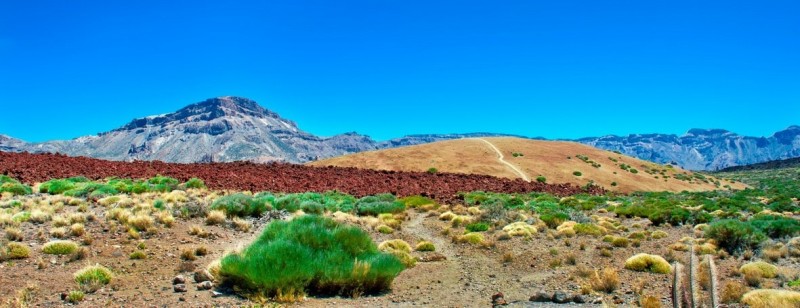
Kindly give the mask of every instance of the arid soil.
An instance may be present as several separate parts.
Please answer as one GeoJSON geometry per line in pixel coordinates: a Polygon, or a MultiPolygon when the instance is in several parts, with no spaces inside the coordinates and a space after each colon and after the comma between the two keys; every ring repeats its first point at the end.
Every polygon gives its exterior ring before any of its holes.
{"type": "Polygon", "coordinates": [[[626,193],[636,191],[695,191],[721,189],[726,184],[735,189],[744,189],[746,185],[720,180],[721,187],[698,180],[689,181],[676,178],[675,174],[684,174],[691,178],[693,173],[673,166],[667,167],[613,152],[602,150],[574,142],[546,141],[506,137],[487,138],[489,137],[442,141],[433,143],[353,154],[307,163],[313,166],[332,166],[401,171],[425,171],[432,167],[441,172],[489,175],[503,178],[520,179],[523,174],[533,181],[539,176],[544,176],[548,183],[564,183],[582,186],[590,181],[609,190],[626,193]],[[635,169],[635,173],[622,169],[623,163],[635,169]],[[505,157],[500,161],[494,148],[498,149],[505,157]],[[597,165],[579,159],[579,155],[584,156],[597,165]],[[507,162],[518,169],[508,168],[507,162]],[[580,176],[573,175],[575,171],[581,172],[580,176]]]}
{"type": "MultiPolygon", "coordinates": [[[[473,214],[462,206],[444,207],[429,212],[410,209],[399,217],[403,221],[394,234],[382,234],[374,231],[375,218],[334,215],[335,219],[360,226],[372,236],[376,243],[392,239],[403,239],[413,246],[421,240],[431,241],[437,247],[435,252],[412,252],[421,261],[398,275],[389,293],[355,298],[310,298],[288,306],[335,307],[431,306],[446,307],[486,307],[492,305],[492,295],[502,292],[506,301],[513,306],[538,307],[556,304],[530,302],[530,297],[540,292],[552,294],[558,290],[571,297],[580,294],[585,305],[635,306],[641,295],[655,296],[665,306],[670,306],[671,275],[624,270],[624,263],[627,258],[641,252],[661,255],[687,264],[688,252],[671,251],[668,246],[694,233],[690,227],[650,226],[648,220],[626,219],[619,221],[619,229],[608,233],[625,238],[636,232],[650,233],[660,230],[668,233],[665,238],[644,237],[638,246],[614,247],[603,241],[601,236],[563,235],[536,222],[539,231],[529,237],[501,237],[502,232],[493,228],[483,234],[486,242],[479,244],[459,243],[456,239],[465,232],[463,226],[455,226],[449,221],[440,219],[440,214],[449,210],[468,217],[473,214]],[[619,286],[610,293],[585,288],[596,272],[605,268],[613,268],[619,274],[619,286]]],[[[86,203],[85,212],[80,212],[81,206],[61,206],[54,215],[69,217],[75,213],[86,217],[86,233],[81,236],[66,236],[88,248],[88,254],[77,260],[43,254],[40,248],[50,240],[53,222],[34,223],[26,222],[18,226],[32,252],[29,258],[4,262],[0,271],[0,298],[12,302],[19,291],[30,285],[34,289],[29,298],[34,307],[57,307],[65,305],[61,295],[78,288],[72,274],[88,264],[100,264],[110,268],[116,275],[111,284],[88,296],[78,307],[114,306],[137,307],[239,307],[254,304],[226,289],[198,290],[192,272],[203,269],[226,252],[246,246],[263,228],[266,218],[250,219],[252,227],[249,232],[234,231],[230,219],[219,225],[207,225],[202,217],[177,219],[172,227],[156,224],[153,232],[142,232],[139,239],[132,237],[121,225],[106,218],[110,208],[90,201],[86,203]],[[173,278],[180,274],[186,277],[187,293],[173,291],[173,278]],[[189,261],[181,260],[184,250],[194,251],[201,247],[209,252],[189,261]],[[133,261],[129,255],[136,250],[145,251],[147,259],[133,261]],[[189,235],[193,226],[207,230],[208,236],[189,235]]],[[[746,261],[732,256],[717,260],[721,286],[732,281],[743,282],[734,270],[746,261]]],[[[185,202],[175,202],[176,207],[189,203],[204,209],[216,193],[191,190],[185,202]]],[[[61,196],[32,195],[13,198],[29,204],[57,203],[61,196]]],[[[797,259],[786,258],[774,263],[785,269],[797,268],[797,259]]],[[[143,195],[134,197],[148,203],[159,195],[143,195]]],[[[777,278],[763,281],[762,287],[777,286],[777,278]]],[[[600,210],[594,219],[614,218],[600,210]]],[[[10,197],[6,196],[0,201],[8,202],[10,197]]]]}

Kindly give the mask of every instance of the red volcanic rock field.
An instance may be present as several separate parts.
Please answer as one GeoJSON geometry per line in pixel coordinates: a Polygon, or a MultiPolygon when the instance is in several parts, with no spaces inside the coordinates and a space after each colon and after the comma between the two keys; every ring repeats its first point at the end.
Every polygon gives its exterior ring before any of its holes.
{"type": "Polygon", "coordinates": [[[0,152],[0,173],[13,177],[30,184],[60,178],[83,176],[93,179],[101,179],[109,177],[132,178],[146,178],[158,175],[170,176],[184,181],[192,177],[202,178],[210,189],[220,189],[283,192],[291,193],[312,191],[319,192],[336,190],[358,196],[370,195],[380,193],[391,193],[399,196],[422,195],[431,197],[441,202],[458,201],[457,193],[477,190],[508,193],[546,192],[561,196],[587,192],[593,194],[602,194],[606,191],[599,187],[592,187],[587,191],[573,185],[526,182],[520,179],[513,180],[481,175],[386,171],[333,167],[313,167],[283,163],[258,164],[247,162],[182,164],[153,161],[118,162],[82,157],[73,157],[57,154],[36,154],[0,152]]]}

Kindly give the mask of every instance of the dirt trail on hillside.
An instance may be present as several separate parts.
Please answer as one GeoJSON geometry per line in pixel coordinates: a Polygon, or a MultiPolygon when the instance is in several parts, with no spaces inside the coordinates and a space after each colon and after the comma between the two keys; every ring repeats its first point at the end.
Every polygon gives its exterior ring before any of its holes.
{"type": "Polygon", "coordinates": [[[510,168],[516,173],[524,180],[529,182],[530,180],[528,176],[521,170],[512,164],[506,161],[503,153],[493,144],[489,141],[483,138],[475,138],[482,141],[489,145],[498,155],[498,161],[499,161],[504,164],[510,168]]]}

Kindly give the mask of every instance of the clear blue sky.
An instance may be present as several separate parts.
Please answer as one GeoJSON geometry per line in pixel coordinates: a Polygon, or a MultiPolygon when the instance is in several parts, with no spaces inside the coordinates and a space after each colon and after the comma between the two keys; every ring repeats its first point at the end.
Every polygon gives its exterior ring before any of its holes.
{"type": "Polygon", "coordinates": [[[311,133],[326,136],[354,130],[382,140],[407,134],[488,131],[557,138],[571,138],[596,135],[657,132],[681,134],[690,128],[723,128],[747,135],[769,135],[792,124],[800,124],[800,1],[785,1],[409,1],[389,0],[347,1],[0,1],[0,133],[32,141],[71,138],[113,129],[137,117],[174,111],[185,105],[211,97],[233,95],[248,97],[292,120],[311,133]]]}

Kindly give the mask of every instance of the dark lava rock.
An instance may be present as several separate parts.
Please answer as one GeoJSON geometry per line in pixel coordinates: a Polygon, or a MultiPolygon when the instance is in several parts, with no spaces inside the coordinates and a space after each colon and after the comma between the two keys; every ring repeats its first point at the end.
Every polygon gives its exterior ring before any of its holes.
{"type": "Polygon", "coordinates": [[[538,291],[536,294],[530,297],[529,301],[536,302],[550,302],[552,298],[549,294],[543,291],[538,291]]]}
{"type": "Polygon", "coordinates": [[[179,293],[183,293],[187,292],[187,288],[185,284],[176,284],[173,286],[174,292],[179,293]]]}
{"type": "Polygon", "coordinates": [[[556,303],[563,304],[568,303],[570,302],[572,298],[568,296],[565,292],[561,291],[555,291],[552,297],[552,301],[556,303]]]}
{"type": "Polygon", "coordinates": [[[200,282],[197,286],[197,289],[202,291],[203,290],[209,290],[213,288],[214,286],[212,282],[210,281],[205,281],[201,283],[200,282]]]}
{"type": "Polygon", "coordinates": [[[173,285],[181,284],[185,284],[186,280],[186,278],[182,275],[177,275],[173,280],[173,285]]]}

